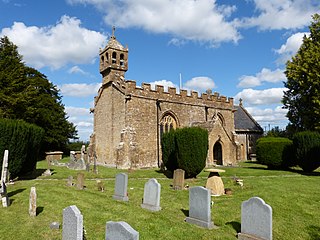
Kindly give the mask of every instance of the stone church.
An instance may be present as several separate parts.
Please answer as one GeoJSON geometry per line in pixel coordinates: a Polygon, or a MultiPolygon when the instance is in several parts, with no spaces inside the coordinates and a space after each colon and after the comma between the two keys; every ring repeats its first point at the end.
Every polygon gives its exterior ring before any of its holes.
{"type": "Polygon", "coordinates": [[[180,90],[178,94],[175,88],[169,88],[166,92],[163,86],[156,85],[154,90],[150,84],[143,83],[141,87],[136,85],[135,81],[125,79],[125,74],[128,69],[128,49],[118,42],[113,32],[105,48],[100,51],[100,72],[102,76],[102,84],[94,101],[94,108],[90,110],[94,113],[94,130],[90,140],[90,148],[95,154],[98,164],[120,168],[136,168],[157,167],[161,166],[161,135],[173,129],[194,126],[198,126],[208,130],[209,139],[209,146],[207,158],[207,165],[236,165],[238,161],[247,160],[254,151],[255,140],[263,134],[263,130],[244,108],[241,102],[238,106],[234,105],[233,98],[228,98],[217,93],[213,93],[209,90],[200,96],[194,90],[189,95],[186,90],[180,90]]]}

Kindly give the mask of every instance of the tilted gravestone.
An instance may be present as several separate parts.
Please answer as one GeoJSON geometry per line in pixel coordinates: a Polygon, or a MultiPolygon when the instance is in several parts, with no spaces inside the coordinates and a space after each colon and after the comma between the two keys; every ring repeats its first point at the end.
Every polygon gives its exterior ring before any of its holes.
{"type": "Polygon", "coordinates": [[[84,173],[78,173],[77,176],[77,189],[82,190],[84,189],[84,173]]]}
{"type": "Polygon", "coordinates": [[[128,223],[122,221],[118,222],[117,222],[110,221],[106,223],[106,231],[105,240],[139,240],[139,232],[138,232],[131,227],[128,223]]]}
{"type": "Polygon", "coordinates": [[[7,194],[6,185],[4,181],[2,181],[1,184],[0,195],[1,193],[2,205],[4,207],[8,207],[10,205],[10,201],[8,196],[7,194]]]}
{"type": "Polygon", "coordinates": [[[36,188],[35,187],[31,187],[29,198],[29,215],[33,217],[37,216],[36,215],[37,204],[36,201],[37,203],[37,199],[36,188]]]}
{"type": "Polygon", "coordinates": [[[243,202],[242,201],[241,210],[241,233],[238,233],[238,239],[245,240],[255,239],[272,240],[272,208],[267,204],[265,204],[264,200],[258,197],[253,197],[248,200],[243,202]]]}
{"type": "Polygon", "coordinates": [[[83,240],[83,217],[79,209],[74,205],[68,207],[63,210],[63,214],[62,235],[62,240],[83,240]]]}
{"type": "Polygon", "coordinates": [[[211,197],[210,190],[207,189],[203,187],[193,187],[189,189],[189,217],[186,218],[186,222],[194,224],[199,226],[205,228],[211,229],[215,227],[212,222],[211,219],[211,197]]]}
{"type": "Polygon", "coordinates": [[[8,159],[9,151],[7,150],[4,151],[3,162],[2,167],[1,178],[1,182],[7,183],[8,181],[8,159]]]}
{"type": "Polygon", "coordinates": [[[173,189],[176,190],[180,190],[184,189],[184,185],[185,171],[181,169],[176,169],[175,171],[174,169],[173,180],[173,189]]]}
{"type": "Polygon", "coordinates": [[[113,199],[118,200],[124,201],[128,201],[129,200],[128,197],[127,189],[128,179],[128,175],[124,173],[120,173],[116,175],[115,185],[115,189],[113,197],[113,199]]]}
{"type": "Polygon", "coordinates": [[[161,210],[160,203],[160,196],[161,186],[157,181],[156,179],[152,178],[153,179],[149,179],[147,183],[145,184],[144,189],[143,204],[142,202],[141,207],[152,211],[157,211],[161,210]]]}

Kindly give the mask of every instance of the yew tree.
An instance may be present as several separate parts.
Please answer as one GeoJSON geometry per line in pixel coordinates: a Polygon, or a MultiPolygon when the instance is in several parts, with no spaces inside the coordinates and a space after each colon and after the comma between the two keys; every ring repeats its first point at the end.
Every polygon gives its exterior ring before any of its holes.
{"type": "Polygon", "coordinates": [[[296,55],[291,60],[287,62],[285,74],[286,74],[287,80],[284,84],[287,89],[284,93],[282,101],[284,105],[284,108],[288,109],[287,116],[290,122],[290,127],[296,131],[313,130],[320,131],[320,14],[316,14],[312,16],[313,21],[309,27],[310,35],[303,38],[303,42],[296,55]]]}
{"type": "Polygon", "coordinates": [[[0,38],[0,118],[13,119],[21,119],[29,123],[35,124],[45,130],[43,151],[52,150],[63,150],[68,142],[68,138],[75,138],[77,133],[74,125],[68,121],[59,91],[54,84],[49,81],[46,76],[35,69],[28,66],[23,62],[23,58],[18,52],[17,46],[10,41],[7,36],[0,38]]]}

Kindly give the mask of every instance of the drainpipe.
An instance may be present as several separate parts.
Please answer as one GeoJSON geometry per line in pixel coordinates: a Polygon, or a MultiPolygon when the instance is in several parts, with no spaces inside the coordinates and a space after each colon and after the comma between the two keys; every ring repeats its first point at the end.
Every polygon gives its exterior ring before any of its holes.
{"type": "Polygon", "coordinates": [[[159,112],[160,104],[160,100],[156,100],[156,105],[157,111],[156,109],[157,117],[156,115],[157,120],[156,118],[157,126],[157,135],[156,133],[157,139],[157,159],[159,169],[160,167],[160,146],[159,131],[159,112]]]}

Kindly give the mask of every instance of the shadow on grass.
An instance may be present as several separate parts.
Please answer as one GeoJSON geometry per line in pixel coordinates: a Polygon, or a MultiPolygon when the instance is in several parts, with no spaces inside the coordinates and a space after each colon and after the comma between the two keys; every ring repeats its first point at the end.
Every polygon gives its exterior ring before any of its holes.
{"type": "Polygon", "coordinates": [[[181,209],[181,210],[186,217],[189,217],[189,210],[183,209],[181,209]]]}
{"type": "Polygon", "coordinates": [[[318,226],[310,225],[307,229],[308,233],[310,237],[310,239],[315,240],[319,240],[320,238],[320,227],[318,226]]]}
{"type": "Polygon", "coordinates": [[[18,189],[14,191],[12,191],[8,193],[8,197],[11,197],[15,195],[24,191],[25,190],[27,189],[25,188],[21,188],[23,189],[18,189]]]}
{"type": "Polygon", "coordinates": [[[173,177],[173,173],[171,171],[167,170],[158,169],[160,170],[155,170],[155,172],[164,174],[167,178],[172,179],[173,177]]]}
{"type": "Polygon", "coordinates": [[[241,226],[240,222],[232,221],[231,222],[227,222],[226,225],[231,225],[236,232],[239,233],[241,230],[241,226]]]}
{"type": "MultiPolygon", "coordinates": [[[[32,172],[27,174],[20,177],[19,176],[19,180],[30,180],[35,179],[43,174],[47,169],[37,169],[32,172]]],[[[49,170],[53,171],[52,169],[49,170]]],[[[53,172],[52,175],[54,174],[53,172]]]]}
{"type": "Polygon", "coordinates": [[[320,176],[320,172],[305,172],[301,169],[289,169],[288,171],[296,173],[307,176],[320,176]]]}
{"type": "Polygon", "coordinates": [[[41,213],[43,212],[44,207],[37,207],[36,210],[36,216],[37,216],[41,213]]]}

